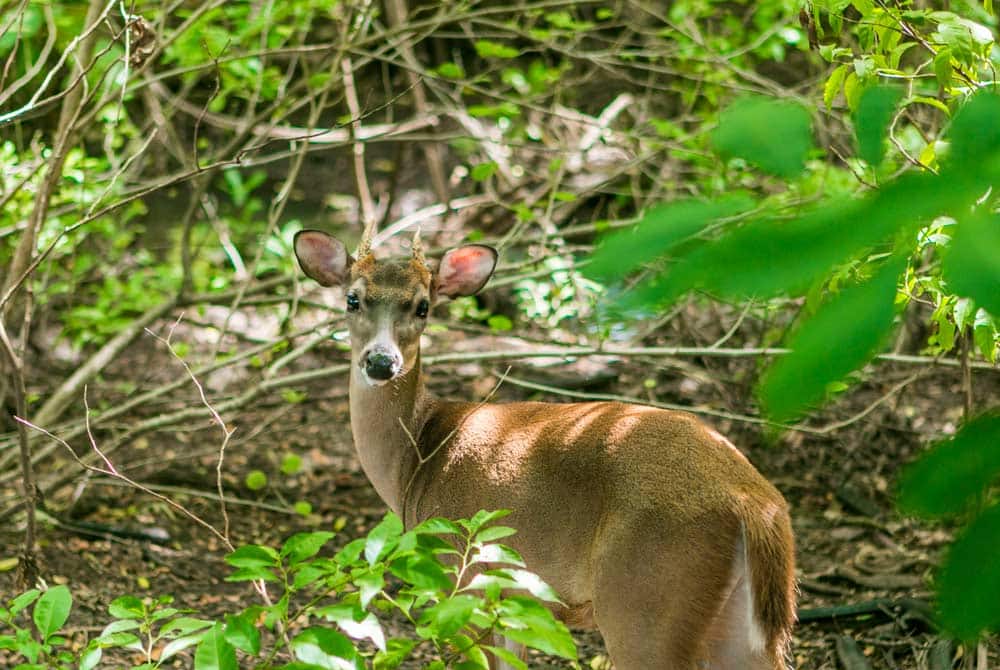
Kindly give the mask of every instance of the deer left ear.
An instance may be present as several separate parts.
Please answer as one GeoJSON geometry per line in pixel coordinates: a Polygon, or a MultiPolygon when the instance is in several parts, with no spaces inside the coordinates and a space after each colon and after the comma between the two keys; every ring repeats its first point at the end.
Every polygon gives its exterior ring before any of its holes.
{"type": "Polygon", "coordinates": [[[435,290],[437,295],[452,298],[463,296],[470,296],[482,289],[494,272],[499,253],[491,247],[483,245],[467,245],[447,251],[439,263],[435,280],[435,290]]]}

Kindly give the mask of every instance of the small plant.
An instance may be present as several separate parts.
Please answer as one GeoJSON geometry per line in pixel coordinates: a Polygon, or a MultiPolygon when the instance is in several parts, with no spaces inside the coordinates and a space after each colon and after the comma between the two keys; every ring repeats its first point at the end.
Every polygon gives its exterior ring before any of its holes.
{"type": "Polygon", "coordinates": [[[43,592],[35,588],[21,594],[0,608],[0,633],[9,628],[12,634],[0,634],[0,649],[12,652],[14,661],[21,658],[25,661],[15,666],[20,670],[29,670],[51,668],[69,668],[75,657],[66,647],[66,639],[59,633],[68,618],[72,604],[72,597],[68,588],[61,584],[43,592]],[[33,605],[31,620],[24,628],[18,623],[19,615],[33,605]]]}
{"type": "Polygon", "coordinates": [[[421,644],[431,648],[434,659],[426,667],[435,670],[487,669],[490,654],[518,668],[528,668],[518,657],[496,643],[497,636],[546,653],[575,660],[576,650],[569,632],[540,601],[558,603],[555,592],[525,567],[516,551],[497,542],[515,533],[511,528],[492,524],[508,512],[480,512],[469,520],[430,519],[406,533],[398,517],[390,513],[365,537],[353,541],[331,556],[318,555],[336,533],[326,531],[295,534],[278,549],[259,545],[242,546],[225,558],[234,569],[227,582],[255,581],[267,585],[272,605],[254,605],[216,620],[192,617],[193,611],[175,608],[169,595],[145,600],[129,595],[114,600],[108,608],[113,621],[77,655],[65,648],[65,638],[58,634],[68,618],[73,598],[65,586],[25,592],[0,610],[0,634],[1,649],[11,650],[20,670],[78,667],[87,670],[98,667],[108,649],[125,649],[142,657],[135,670],[153,670],[192,646],[194,670],[276,667],[277,662],[293,661],[281,667],[391,670],[400,666],[421,644]],[[416,639],[387,637],[378,615],[398,612],[413,625],[416,639]],[[33,627],[22,628],[17,620],[33,602],[33,627]],[[394,577],[401,585],[389,585],[394,577]]]}

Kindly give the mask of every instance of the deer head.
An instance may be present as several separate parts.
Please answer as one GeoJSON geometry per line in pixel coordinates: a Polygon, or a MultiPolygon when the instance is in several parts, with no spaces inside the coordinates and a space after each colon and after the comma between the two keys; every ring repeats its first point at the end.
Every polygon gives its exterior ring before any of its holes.
{"type": "Polygon", "coordinates": [[[415,235],[410,258],[376,259],[366,239],[359,247],[359,258],[352,257],[340,241],[324,232],[304,229],[295,235],[294,252],[305,274],[324,286],[342,286],[345,290],[347,316],[355,362],[359,365],[363,380],[373,386],[381,385],[410,371],[418,359],[420,336],[424,329],[431,306],[440,300],[475,294],[484,286],[494,271],[497,260],[497,251],[486,245],[467,245],[451,249],[438,261],[426,261],[419,237],[415,235]]]}

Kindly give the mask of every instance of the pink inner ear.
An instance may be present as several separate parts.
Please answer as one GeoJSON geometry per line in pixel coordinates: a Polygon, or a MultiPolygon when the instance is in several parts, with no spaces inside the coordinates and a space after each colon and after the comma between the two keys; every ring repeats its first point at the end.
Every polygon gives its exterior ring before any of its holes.
{"type": "Polygon", "coordinates": [[[478,245],[471,245],[449,250],[442,259],[438,270],[437,285],[438,293],[448,297],[466,296],[474,294],[482,288],[492,274],[496,263],[496,253],[492,248],[478,245]]]}
{"type": "Polygon", "coordinates": [[[318,231],[304,230],[296,235],[294,243],[295,252],[304,272],[324,286],[330,286],[341,283],[344,279],[351,260],[341,242],[325,233],[318,231]]]}

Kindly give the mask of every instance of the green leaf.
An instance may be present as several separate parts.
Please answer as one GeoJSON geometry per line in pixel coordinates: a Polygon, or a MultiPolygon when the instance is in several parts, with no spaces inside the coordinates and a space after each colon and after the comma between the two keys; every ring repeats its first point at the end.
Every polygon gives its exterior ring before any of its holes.
{"type": "Polygon", "coordinates": [[[43,640],[48,638],[59,630],[67,622],[72,605],[72,597],[67,585],[57,585],[44,592],[35,604],[33,612],[33,620],[43,640]]]}
{"type": "Polygon", "coordinates": [[[779,421],[790,420],[824,398],[827,384],[840,379],[870,360],[886,337],[893,323],[895,313],[894,304],[899,276],[905,267],[905,259],[895,259],[883,265],[869,281],[846,289],[825,304],[810,318],[801,325],[789,342],[791,353],[777,360],[765,374],[760,391],[761,401],[769,416],[779,421]]]}
{"type": "Polygon", "coordinates": [[[965,425],[951,439],[938,443],[903,471],[900,477],[898,505],[902,511],[932,518],[958,515],[968,508],[1000,474],[1000,410],[976,418],[965,425]]]}
{"type": "Polygon", "coordinates": [[[145,613],[145,609],[142,602],[139,598],[132,596],[123,596],[116,599],[110,603],[108,610],[111,616],[120,619],[136,619],[144,617],[145,613]]]}
{"type": "Polygon", "coordinates": [[[479,598],[469,595],[458,595],[445,599],[423,612],[422,623],[432,628],[433,637],[442,637],[447,638],[452,636],[456,633],[467,623],[480,602],[479,598]]]}
{"type": "Polygon", "coordinates": [[[470,520],[459,520],[459,523],[471,534],[475,534],[483,527],[510,514],[511,510],[496,510],[494,511],[480,510],[470,520]]]}
{"type": "Polygon", "coordinates": [[[226,582],[235,582],[261,580],[269,582],[279,581],[277,577],[271,569],[262,567],[248,567],[246,568],[239,568],[225,578],[226,582]]]}
{"type": "Polygon", "coordinates": [[[246,545],[240,547],[225,557],[226,562],[235,567],[273,567],[280,564],[278,553],[273,549],[269,547],[257,545],[246,545]]]}
{"type": "Polygon", "coordinates": [[[37,589],[31,589],[18,595],[10,601],[9,611],[12,616],[17,614],[24,609],[36,601],[40,596],[42,592],[37,589]]]}
{"type": "Polygon", "coordinates": [[[293,475],[302,469],[302,460],[300,456],[293,453],[289,453],[284,456],[280,468],[283,474],[288,475],[293,475]]]}
{"type": "Polygon", "coordinates": [[[470,175],[474,181],[481,182],[486,180],[495,174],[499,166],[494,162],[485,162],[475,165],[471,170],[470,175]]]}
{"type": "Polygon", "coordinates": [[[260,633],[254,624],[255,614],[252,610],[236,616],[227,615],[224,634],[226,641],[239,650],[252,655],[257,655],[260,650],[260,633]]]}
{"type": "Polygon", "coordinates": [[[222,622],[217,622],[212,628],[202,634],[202,638],[195,651],[194,664],[195,670],[238,670],[235,648],[225,639],[222,622]]]}
{"type": "Polygon", "coordinates": [[[403,526],[398,516],[390,512],[373,530],[368,533],[364,549],[364,555],[369,565],[373,565],[387,549],[396,542],[403,531],[403,526]]]}
{"type": "Polygon", "coordinates": [[[266,487],[268,479],[266,474],[260,470],[252,470],[245,476],[245,485],[252,491],[259,491],[266,487]]]}
{"type": "MultiPolygon", "coordinates": [[[[1000,630],[1000,563],[995,558],[1000,555],[1000,505],[993,505],[980,514],[960,535],[950,548],[941,569],[938,581],[938,605],[942,624],[946,630],[961,640],[972,641],[985,630],[1000,630]]],[[[992,445],[995,449],[998,442],[994,441],[992,445]]]]}
{"type": "Polygon", "coordinates": [[[889,124],[902,94],[898,88],[882,86],[876,86],[866,90],[862,95],[857,109],[854,114],[854,123],[859,149],[859,156],[873,167],[880,164],[884,155],[884,144],[889,124]]]}
{"type": "Polygon", "coordinates": [[[450,591],[454,585],[441,564],[428,557],[419,555],[407,555],[395,560],[390,566],[390,572],[405,582],[417,588],[438,591],[450,591]]]}
{"type": "Polygon", "coordinates": [[[736,102],[722,112],[718,128],[712,133],[712,142],[718,152],[726,156],[742,158],[768,172],[782,177],[791,178],[801,173],[804,169],[806,156],[813,146],[809,112],[797,104],[760,97],[749,97],[736,102]]]}
{"type": "Polygon", "coordinates": [[[160,630],[160,634],[164,636],[170,636],[185,635],[202,630],[212,625],[211,621],[202,620],[190,617],[180,617],[165,624],[160,630]]]}
{"type": "Polygon", "coordinates": [[[850,67],[846,64],[842,64],[833,70],[824,86],[823,96],[823,100],[827,110],[831,110],[833,102],[843,85],[850,67]]]}
{"type": "Polygon", "coordinates": [[[413,529],[413,532],[418,534],[425,533],[440,535],[447,535],[451,534],[460,536],[464,534],[462,529],[455,522],[439,517],[434,517],[423,522],[413,529]]]}
{"type": "Polygon", "coordinates": [[[163,661],[192,646],[201,642],[203,634],[193,634],[174,639],[164,646],[160,653],[159,660],[163,661]]]}
{"type": "Polygon", "coordinates": [[[938,51],[933,60],[933,69],[939,88],[943,91],[947,92],[950,88],[953,75],[952,60],[952,52],[950,48],[943,48],[938,51]]]}
{"type": "Polygon", "coordinates": [[[335,536],[335,533],[326,531],[296,533],[283,544],[280,555],[288,559],[292,565],[296,564],[317,554],[326,543],[335,536]]]}
{"type": "Polygon", "coordinates": [[[498,43],[486,40],[479,40],[474,43],[474,48],[479,56],[485,58],[512,59],[517,57],[521,53],[517,49],[498,43]]]}
{"type": "Polygon", "coordinates": [[[379,594],[385,585],[383,573],[371,571],[373,572],[366,572],[354,578],[353,583],[359,588],[360,599],[362,607],[366,607],[375,596],[379,594]]]}
{"type": "Polygon", "coordinates": [[[485,543],[492,542],[515,534],[516,530],[506,526],[490,526],[477,533],[474,538],[474,542],[485,543]]]}
{"type": "Polygon", "coordinates": [[[576,659],[576,648],[572,637],[565,625],[555,619],[550,611],[536,601],[528,597],[512,596],[504,600],[500,605],[501,634],[514,641],[544,652],[569,659],[576,659]]]}
{"type": "Polygon", "coordinates": [[[418,643],[417,641],[405,639],[394,638],[387,641],[387,650],[376,654],[374,660],[374,670],[394,670],[400,666],[406,659],[412,650],[418,643]]]}
{"type": "Polygon", "coordinates": [[[334,630],[311,626],[291,640],[291,647],[293,652],[298,660],[331,670],[356,670],[354,660],[358,655],[354,646],[346,636],[334,630]]]}
{"type": "Polygon", "coordinates": [[[981,213],[959,221],[942,263],[942,271],[951,291],[959,295],[971,298],[981,307],[996,316],[1000,316],[1000,215],[981,213]]]}
{"type": "Polygon", "coordinates": [[[92,670],[97,667],[103,655],[103,650],[100,646],[90,645],[81,655],[79,661],[79,670],[92,670]]]}
{"type": "Polygon", "coordinates": [[[585,271],[586,275],[603,281],[621,278],[639,266],[661,257],[677,245],[695,235],[717,219],[732,216],[753,206],[753,200],[744,196],[729,196],[710,202],[685,200],[659,205],[649,210],[634,228],[604,237],[595,251],[585,271]]]}
{"type": "Polygon", "coordinates": [[[506,663],[515,670],[528,670],[528,665],[516,655],[509,650],[503,647],[485,646],[485,649],[492,653],[498,659],[506,663]]]}

